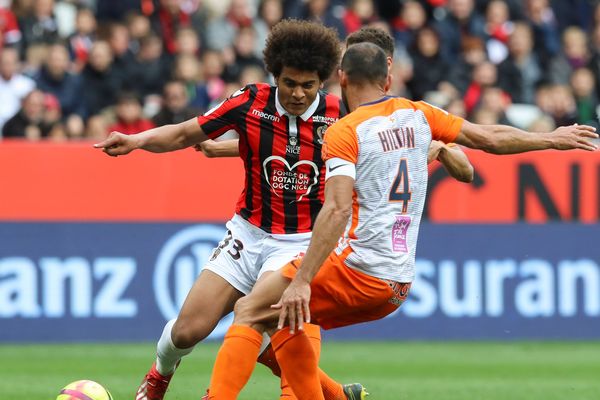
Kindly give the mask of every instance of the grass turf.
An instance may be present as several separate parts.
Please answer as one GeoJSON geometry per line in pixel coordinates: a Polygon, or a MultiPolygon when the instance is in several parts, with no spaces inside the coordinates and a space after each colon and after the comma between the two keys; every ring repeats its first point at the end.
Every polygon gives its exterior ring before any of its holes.
{"type": "MultiPolygon", "coordinates": [[[[566,342],[562,343],[528,342],[495,343],[481,342],[425,343],[421,342],[326,342],[323,348],[321,366],[333,377],[343,382],[361,381],[371,392],[370,400],[600,400],[600,342],[566,342]]],[[[13,400],[54,399],[60,389],[71,381],[89,379],[98,381],[111,391],[115,400],[132,399],[140,380],[152,361],[154,344],[95,344],[44,345],[0,345],[0,399],[13,400]]],[[[219,344],[200,344],[191,356],[187,357],[173,380],[166,399],[199,400],[209,380],[211,367],[219,344]]],[[[251,380],[240,396],[241,400],[274,400],[278,398],[278,383],[266,368],[258,366],[251,380]]]]}

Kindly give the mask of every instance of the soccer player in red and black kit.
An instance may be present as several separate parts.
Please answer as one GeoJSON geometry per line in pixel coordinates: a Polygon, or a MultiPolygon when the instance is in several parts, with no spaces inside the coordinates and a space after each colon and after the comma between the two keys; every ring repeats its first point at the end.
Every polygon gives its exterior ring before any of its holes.
{"type": "MultiPolygon", "coordinates": [[[[325,170],[321,155],[322,140],[325,129],[344,115],[342,103],[338,97],[320,92],[323,82],[331,75],[340,58],[340,45],[335,31],[316,23],[288,20],[276,25],[269,36],[264,53],[266,69],[274,75],[277,85],[259,84],[248,85],[204,115],[179,124],[162,126],[133,136],[114,132],[104,141],[95,145],[111,156],[125,155],[137,148],[152,152],[166,152],[186,148],[217,137],[234,128],[239,135],[239,152],[245,166],[245,185],[237,204],[235,215],[227,224],[227,235],[215,251],[190,291],[177,318],[167,323],[157,345],[157,358],[137,391],[136,400],[158,400],[163,398],[176,367],[182,357],[190,353],[195,345],[209,335],[222,317],[232,311],[235,302],[249,292],[259,278],[265,274],[280,268],[307,248],[315,219],[322,205],[325,170]]],[[[323,389],[329,399],[361,398],[365,393],[359,384],[341,386],[322,373],[323,389]]],[[[320,334],[318,326],[308,326],[304,329],[314,340],[315,350],[319,350],[320,334]]],[[[294,398],[282,376],[282,388],[289,399],[294,398]]]]}

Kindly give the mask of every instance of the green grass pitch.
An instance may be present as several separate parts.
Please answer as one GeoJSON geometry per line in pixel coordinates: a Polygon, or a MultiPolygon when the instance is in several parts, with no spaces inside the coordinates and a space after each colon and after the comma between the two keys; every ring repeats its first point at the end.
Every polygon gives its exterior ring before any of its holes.
{"type": "MultiPolygon", "coordinates": [[[[320,366],[333,377],[343,382],[360,381],[371,391],[370,400],[600,400],[600,342],[516,342],[500,343],[478,342],[325,342],[320,366]]],[[[89,379],[98,381],[110,390],[116,400],[131,399],[140,380],[152,361],[154,344],[95,344],[28,345],[0,345],[0,399],[13,400],[52,400],[63,386],[74,380],[89,379]]],[[[173,380],[166,399],[199,400],[207,385],[218,344],[211,343],[199,345],[191,356],[187,357],[173,380]]],[[[240,396],[241,400],[278,400],[278,383],[265,367],[258,365],[250,382],[240,396]]]]}

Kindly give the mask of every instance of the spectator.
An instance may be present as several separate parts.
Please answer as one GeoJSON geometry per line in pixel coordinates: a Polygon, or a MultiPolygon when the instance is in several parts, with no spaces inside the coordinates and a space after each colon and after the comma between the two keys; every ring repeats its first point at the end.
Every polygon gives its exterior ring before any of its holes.
{"type": "Polygon", "coordinates": [[[563,85],[545,83],[538,86],[536,92],[536,103],[541,110],[546,114],[551,116],[556,126],[567,125],[573,124],[577,122],[577,113],[576,104],[570,87],[563,85]]]}
{"type": "Polygon", "coordinates": [[[85,115],[89,117],[97,115],[107,107],[113,105],[116,99],[116,94],[121,87],[122,82],[112,68],[113,58],[109,44],[104,41],[96,41],[91,49],[89,59],[82,73],[82,83],[84,90],[81,97],[85,108],[85,115]]]}
{"type": "Polygon", "coordinates": [[[49,44],[54,42],[59,39],[58,26],[53,10],[54,8],[54,0],[34,0],[32,12],[24,17],[20,22],[23,35],[23,43],[25,47],[38,43],[49,44]]]}
{"type": "Polygon", "coordinates": [[[92,11],[86,8],[82,8],[77,11],[75,31],[69,38],[69,50],[74,61],[75,71],[81,71],[86,64],[90,50],[95,39],[96,29],[97,26],[95,17],[92,11]]]}
{"type": "Polygon", "coordinates": [[[446,16],[435,24],[435,27],[438,32],[440,37],[444,38],[442,45],[442,53],[445,58],[451,62],[455,61],[460,51],[462,38],[465,35],[475,36],[483,39],[485,35],[485,22],[482,16],[476,13],[474,9],[474,0],[448,0],[447,5],[448,12],[446,16]]]}
{"type": "Polygon", "coordinates": [[[84,105],[81,100],[82,84],[80,76],[69,72],[70,61],[66,47],[59,44],[50,46],[45,64],[40,70],[36,78],[36,82],[39,89],[56,97],[60,105],[65,122],[65,128],[69,137],[79,137],[83,135],[84,125],[82,118],[86,115],[84,105]]]}
{"type": "Polygon", "coordinates": [[[264,68],[262,68],[255,66],[248,66],[243,69],[240,75],[239,82],[239,87],[244,87],[244,86],[258,82],[265,82],[267,79],[264,68]]]}
{"type": "Polygon", "coordinates": [[[118,97],[115,109],[116,122],[108,127],[108,133],[115,131],[126,134],[135,134],[155,127],[155,124],[151,121],[142,117],[142,106],[138,97],[130,92],[122,92],[118,97]]]}
{"type": "Polygon", "coordinates": [[[498,87],[494,86],[488,86],[482,91],[478,108],[486,109],[495,114],[497,122],[505,125],[510,124],[506,114],[507,110],[511,103],[508,95],[498,87]]]}
{"type": "Polygon", "coordinates": [[[131,74],[130,68],[134,63],[134,55],[130,48],[130,40],[129,31],[125,25],[121,23],[111,23],[108,27],[108,34],[107,41],[110,47],[113,57],[112,67],[115,73],[122,82],[128,82],[131,74]]]}
{"type": "Polygon", "coordinates": [[[207,47],[212,50],[216,50],[230,48],[233,44],[237,32],[240,28],[252,26],[253,20],[253,13],[248,0],[232,0],[229,8],[226,14],[220,18],[216,18],[209,22],[207,29],[207,47]]]}
{"type": "Polygon", "coordinates": [[[420,101],[428,91],[437,90],[439,83],[446,78],[449,66],[443,58],[440,52],[440,40],[436,31],[429,27],[425,27],[418,31],[415,41],[409,53],[413,62],[413,73],[412,78],[407,82],[407,86],[413,98],[420,101]]]}
{"type": "Polygon", "coordinates": [[[577,123],[591,125],[598,127],[598,119],[596,114],[596,110],[598,106],[598,97],[595,89],[596,85],[596,80],[591,70],[587,68],[578,68],[573,73],[571,77],[571,86],[573,89],[577,112],[577,123]]]}
{"type": "Polygon", "coordinates": [[[393,35],[398,45],[400,42],[406,49],[412,46],[417,31],[425,26],[427,22],[427,17],[423,6],[418,0],[410,0],[403,2],[401,13],[392,21],[393,35]]]}
{"type": "Polygon", "coordinates": [[[131,63],[131,68],[129,78],[129,89],[133,90],[144,98],[147,96],[161,93],[164,83],[169,79],[171,67],[169,60],[163,53],[163,49],[161,41],[158,36],[152,34],[142,39],[140,50],[131,63]]]}
{"type": "Polygon", "coordinates": [[[509,56],[498,66],[499,78],[499,86],[509,94],[514,103],[522,103],[533,104],[536,85],[544,78],[542,69],[533,50],[533,40],[531,28],[524,23],[516,23],[509,40],[509,56]]]}
{"type": "Polygon", "coordinates": [[[473,73],[475,66],[487,60],[487,54],[486,54],[483,40],[477,37],[469,36],[463,39],[462,44],[462,51],[456,62],[449,67],[449,72],[447,77],[447,81],[442,85],[446,87],[444,91],[453,97],[458,96],[462,97],[466,92],[471,82],[473,73]]]}
{"type": "Polygon", "coordinates": [[[307,0],[302,11],[301,19],[318,22],[320,22],[324,25],[336,29],[341,41],[346,37],[347,33],[342,20],[342,16],[335,12],[330,0],[307,0]]]}
{"type": "Polygon", "coordinates": [[[486,37],[486,46],[489,59],[495,64],[502,62],[508,55],[507,43],[514,26],[509,19],[509,9],[507,3],[503,0],[493,0],[488,3],[486,11],[486,23],[485,27],[486,37]]]}
{"type": "Polygon", "coordinates": [[[199,37],[195,30],[191,28],[180,28],[176,35],[176,54],[179,56],[184,55],[199,56],[201,47],[201,42],[199,37]]]}
{"type": "Polygon", "coordinates": [[[343,18],[344,28],[347,35],[378,19],[376,15],[374,5],[372,0],[350,0],[349,5],[344,14],[343,18]]]}
{"type": "Polygon", "coordinates": [[[557,22],[553,11],[549,4],[549,0],[525,0],[525,10],[528,21],[533,31],[534,45],[534,51],[541,65],[547,65],[550,61],[560,50],[560,35],[557,22]]]}
{"type": "MultiPolygon", "coordinates": [[[[21,109],[10,119],[6,123],[3,127],[2,131],[4,138],[23,138],[34,141],[54,135],[59,135],[59,128],[53,134],[53,130],[57,127],[57,122],[52,123],[45,120],[45,115],[47,102],[44,93],[36,89],[25,96],[21,109]]],[[[55,100],[53,106],[59,105],[55,100]]]]}
{"type": "Polygon", "coordinates": [[[191,26],[191,19],[189,14],[183,11],[181,5],[183,0],[159,0],[159,4],[157,9],[151,18],[152,30],[158,34],[163,39],[165,51],[169,54],[174,54],[176,51],[176,45],[175,41],[176,37],[176,32],[183,27],[191,26]]]}
{"type": "Polygon", "coordinates": [[[204,79],[206,83],[209,96],[212,102],[223,96],[225,86],[225,82],[222,78],[224,70],[224,63],[220,52],[214,51],[208,51],[203,54],[202,60],[204,79]]]}
{"type": "Polygon", "coordinates": [[[21,105],[21,100],[30,92],[35,88],[35,82],[31,79],[19,73],[19,59],[17,50],[13,48],[3,48],[0,52],[0,105],[0,127],[2,127],[7,120],[17,113],[21,105]]]}
{"type": "Polygon", "coordinates": [[[10,9],[6,8],[0,6],[0,49],[2,49],[5,45],[12,46],[18,45],[21,40],[22,36],[16,17],[10,9]]]}
{"type": "Polygon", "coordinates": [[[129,36],[129,48],[132,53],[135,54],[139,51],[141,39],[151,34],[151,26],[149,18],[136,12],[131,12],[126,18],[126,25],[128,30],[129,36]]]}
{"type": "Polygon", "coordinates": [[[211,100],[209,96],[207,87],[205,83],[202,79],[202,73],[199,61],[193,55],[183,55],[178,57],[175,63],[175,70],[174,77],[185,85],[188,98],[188,102],[191,107],[199,113],[205,112],[209,107],[211,100]]]}
{"type": "Polygon", "coordinates": [[[257,57],[262,57],[262,53],[264,49],[267,37],[272,27],[283,18],[283,9],[281,0],[262,0],[259,5],[257,17],[254,19],[253,24],[256,35],[256,40],[255,53],[257,57]]]}
{"type": "Polygon", "coordinates": [[[170,81],[164,86],[163,99],[163,105],[157,115],[153,117],[153,121],[156,126],[161,126],[169,124],[177,124],[185,121],[197,115],[195,111],[190,107],[188,105],[188,97],[185,85],[182,81],[170,81]]]}
{"type": "Polygon", "coordinates": [[[48,54],[48,45],[42,44],[38,44],[29,46],[25,50],[25,58],[24,62],[20,66],[20,72],[24,75],[30,77],[36,76],[40,69],[46,61],[48,54]]]}
{"type": "MultiPolygon", "coordinates": [[[[600,94],[600,76],[600,22],[594,28],[591,35],[591,59],[588,66],[592,71],[596,78],[596,93],[600,94]]],[[[600,10],[600,7],[597,9],[600,10]]]]}
{"type": "Polygon", "coordinates": [[[468,115],[470,115],[480,103],[484,90],[497,84],[498,75],[496,66],[492,63],[488,61],[485,61],[475,66],[472,81],[467,90],[464,96],[464,101],[468,115]]]}
{"type": "Polygon", "coordinates": [[[563,34],[563,45],[562,52],[555,56],[551,63],[549,73],[549,78],[552,82],[563,85],[569,83],[570,76],[575,69],[587,66],[592,58],[588,45],[587,35],[581,28],[573,26],[566,29],[563,34]]]}
{"type": "Polygon", "coordinates": [[[235,38],[233,48],[234,56],[232,61],[225,66],[224,77],[225,81],[229,82],[238,81],[242,70],[247,67],[254,66],[261,68],[263,68],[263,63],[261,59],[254,54],[255,40],[255,33],[252,27],[244,27],[239,30],[235,38]]]}

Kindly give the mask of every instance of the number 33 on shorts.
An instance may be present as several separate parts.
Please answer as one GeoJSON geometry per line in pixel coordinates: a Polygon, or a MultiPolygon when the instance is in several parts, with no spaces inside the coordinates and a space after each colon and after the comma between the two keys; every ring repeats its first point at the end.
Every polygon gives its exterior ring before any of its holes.
{"type": "Polygon", "coordinates": [[[227,251],[227,254],[233,258],[233,260],[239,260],[241,256],[240,253],[244,247],[242,242],[237,239],[233,239],[232,234],[229,229],[224,239],[220,242],[218,246],[213,253],[212,258],[211,256],[210,261],[214,261],[221,253],[225,248],[230,247],[227,251]]]}

